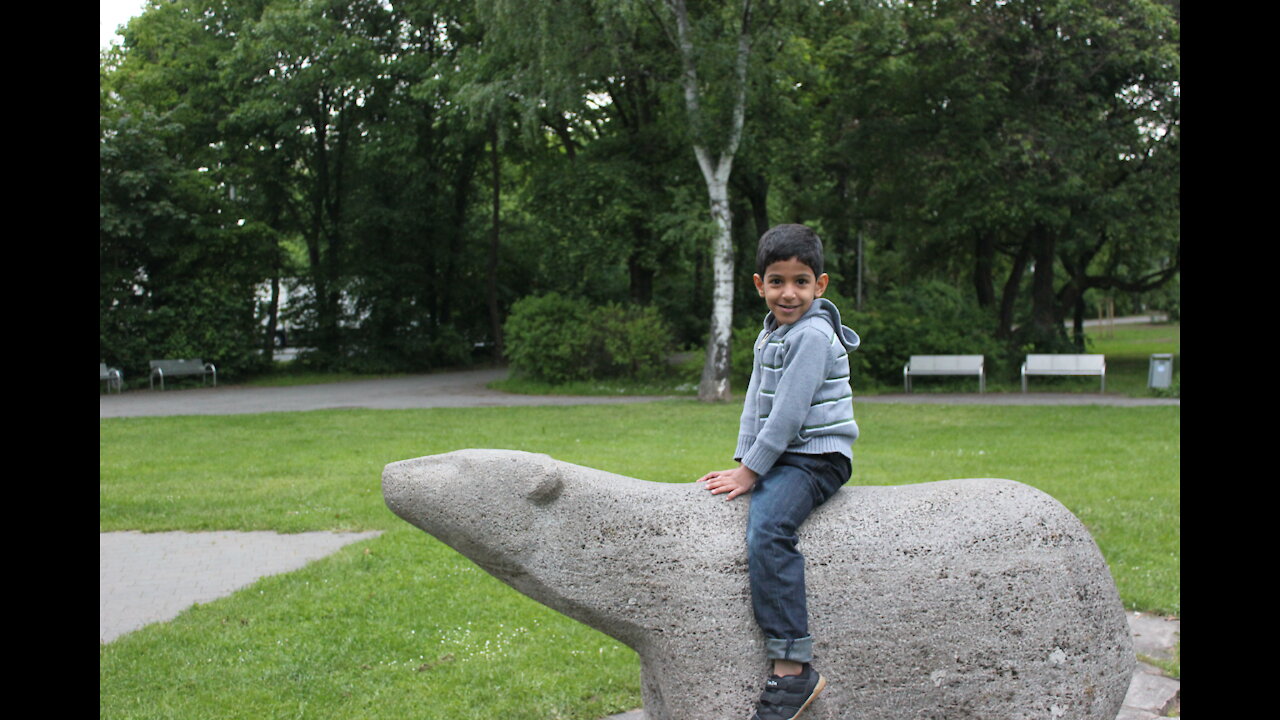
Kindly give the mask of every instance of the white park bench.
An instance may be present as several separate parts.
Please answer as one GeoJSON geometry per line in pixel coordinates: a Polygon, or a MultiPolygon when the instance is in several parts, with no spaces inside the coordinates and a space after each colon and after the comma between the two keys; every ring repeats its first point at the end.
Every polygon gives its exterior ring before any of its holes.
{"type": "Polygon", "coordinates": [[[906,392],[911,393],[911,377],[918,375],[976,375],[979,380],[979,392],[985,392],[984,355],[912,355],[904,366],[903,373],[906,392]]]}
{"type": "Polygon", "coordinates": [[[164,377],[170,377],[188,375],[201,375],[203,383],[208,373],[213,375],[213,384],[216,388],[217,374],[215,366],[210,363],[205,363],[200,359],[167,359],[150,361],[151,375],[151,388],[154,389],[155,378],[159,376],[162,391],[164,387],[164,377]]]}
{"type": "Polygon", "coordinates": [[[1027,392],[1027,377],[1034,375],[1054,375],[1101,376],[1101,391],[1105,393],[1105,354],[1028,354],[1021,368],[1022,391],[1027,392]]]}
{"type": "Polygon", "coordinates": [[[115,368],[110,368],[104,363],[100,363],[100,381],[107,381],[108,393],[113,388],[118,392],[122,392],[122,375],[119,369],[115,368]]]}

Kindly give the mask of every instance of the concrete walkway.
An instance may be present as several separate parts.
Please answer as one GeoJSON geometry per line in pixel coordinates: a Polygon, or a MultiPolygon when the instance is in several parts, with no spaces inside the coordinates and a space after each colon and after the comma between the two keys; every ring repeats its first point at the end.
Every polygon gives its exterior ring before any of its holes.
{"type": "Polygon", "coordinates": [[[145,533],[130,531],[100,533],[100,642],[106,643],[151,623],[170,620],[195,603],[205,603],[227,596],[263,577],[296,570],[351,543],[379,536],[380,532],[346,533],[318,532],[283,534],[272,532],[171,532],[145,533]]]}
{"type": "Polygon", "coordinates": [[[658,397],[602,396],[558,396],[520,395],[488,389],[485,384],[507,377],[506,369],[482,369],[391,378],[281,387],[251,387],[227,385],[161,391],[145,389],[119,393],[100,394],[100,418],[177,415],[215,415],[353,408],[394,409],[642,403],[662,399],[658,397]]]}
{"type": "MultiPolygon", "coordinates": [[[[215,415],[353,408],[382,409],[524,406],[643,403],[666,399],[658,396],[589,396],[521,395],[487,389],[486,384],[506,377],[506,369],[488,369],[325,384],[278,387],[219,386],[173,390],[135,390],[118,394],[100,394],[100,418],[177,415],[215,415]]],[[[1180,405],[1178,398],[1134,398],[1102,393],[991,393],[898,393],[856,397],[856,403],[977,404],[1030,405],[1111,405],[1115,406],[1180,405]]]]}

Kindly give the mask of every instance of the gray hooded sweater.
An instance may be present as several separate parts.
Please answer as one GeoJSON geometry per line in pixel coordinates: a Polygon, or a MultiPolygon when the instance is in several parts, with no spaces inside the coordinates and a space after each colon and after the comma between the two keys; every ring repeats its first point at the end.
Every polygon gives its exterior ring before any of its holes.
{"type": "Polygon", "coordinates": [[[814,454],[838,452],[852,459],[851,446],[860,433],[853,416],[848,354],[858,347],[860,339],[854,331],[842,325],[836,305],[823,298],[817,298],[803,317],[789,325],[779,325],[771,311],[755,344],[753,369],[744,404],[735,459],[758,474],[768,472],[783,452],[814,454]]]}

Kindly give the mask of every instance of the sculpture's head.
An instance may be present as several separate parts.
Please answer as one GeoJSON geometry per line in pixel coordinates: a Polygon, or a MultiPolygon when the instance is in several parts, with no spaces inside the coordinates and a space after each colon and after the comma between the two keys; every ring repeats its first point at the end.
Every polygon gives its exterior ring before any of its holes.
{"type": "Polygon", "coordinates": [[[525,554],[541,534],[537,527],[547,514],[541,511],[560,497],[565,485],[561,464],[542,454],[497,450],[462,450],[454,452],[391,463],[385,467],[382,478],[384,500],[394,513],[437,538],[488,569],[494,565],[501,566],[525,554]]]}

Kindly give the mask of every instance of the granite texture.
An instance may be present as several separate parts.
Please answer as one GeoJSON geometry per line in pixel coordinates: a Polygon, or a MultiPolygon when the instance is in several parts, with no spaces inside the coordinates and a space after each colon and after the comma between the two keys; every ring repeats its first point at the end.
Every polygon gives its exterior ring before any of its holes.
{"type": "MultiPolygon", "coordinates": [[[[1087,529],[1062,505],[1037,489],[1005,479],[965,479],[886,487],[846,486],[809,518],[800,533],[806,568],[816,666],[829,678],[828,688],[805,713],[806,720],[856,718],[860,720],[1115,720],[1136,664],[1127,619],[1108,569],[1087,529]]],[[[561,462],[544,455],[502,450],[466,450],[388,464],[383,473],[383,495],[391,511],[442,541],[524,594],[635,648],[641,660],[643,707],[649,720],[748,718],[768,668],[749,602],[744,537],[749,495],[727,503],[698,484],[655,483],[561,462]]]]}

